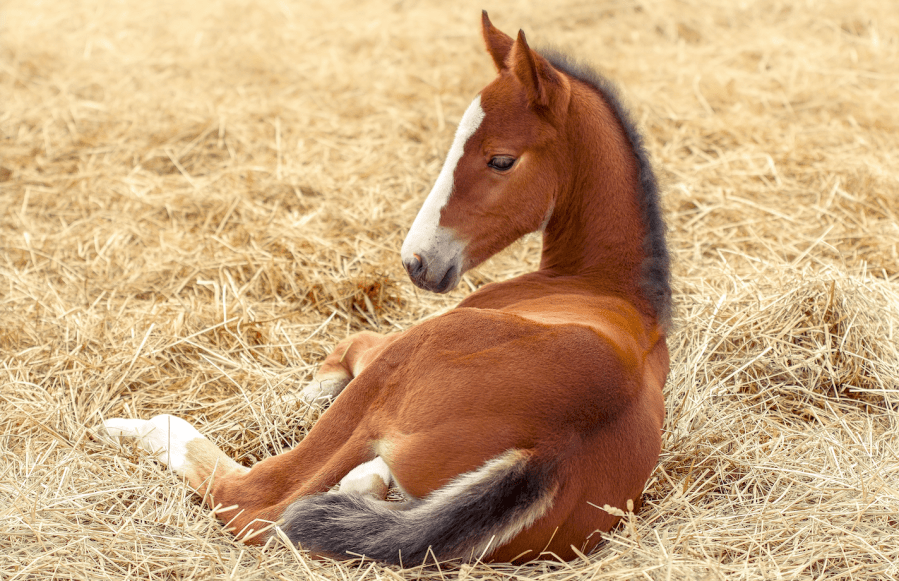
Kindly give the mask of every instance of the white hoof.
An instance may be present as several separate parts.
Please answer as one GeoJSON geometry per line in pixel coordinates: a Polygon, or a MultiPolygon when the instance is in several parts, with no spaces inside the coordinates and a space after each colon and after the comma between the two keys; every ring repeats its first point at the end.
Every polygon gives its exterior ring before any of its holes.
{"type": "Polygon", "coordinates": [[[350,378],[338,377],[340,378],[324,378],[320,380],[313,380],[300,392],[299,399],[306,403],[326,403],[334,399],[349,384],[350,378]]]}
{"type": "Polygon", "coordinates": [[[163,414],[148,420],[144,420],[113,418],[105,421],[103,427],[107,435],[115,439],[124,438],[137,438],[140,446],[152,454],[161,462],[180,476],[185,476],[187,449],[187,442],[198,439],[206,439],[191,424],[184,420],[175,416],[163,414]]]}

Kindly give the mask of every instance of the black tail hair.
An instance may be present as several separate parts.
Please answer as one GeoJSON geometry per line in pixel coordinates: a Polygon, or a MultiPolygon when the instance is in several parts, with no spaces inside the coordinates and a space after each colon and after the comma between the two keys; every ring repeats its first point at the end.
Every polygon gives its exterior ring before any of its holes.
{"type": "Polygon", "coordinates": [[[488,555],[546,513],[552,505],[557,487],[554,467],[536,459],[532,453],[522,450],[510,450],[469,473],[463,474],[421,500],[402,503],[381,501],[357,494],[328,493],[301,498],[288,507],[283,516],[282,529],[291,541],[315,553],[341,558],[351,555],[361,555],[384,562],[398,564],[421,564],[430,553],[440,561],[454,559],[475,560],[488,555]]]}

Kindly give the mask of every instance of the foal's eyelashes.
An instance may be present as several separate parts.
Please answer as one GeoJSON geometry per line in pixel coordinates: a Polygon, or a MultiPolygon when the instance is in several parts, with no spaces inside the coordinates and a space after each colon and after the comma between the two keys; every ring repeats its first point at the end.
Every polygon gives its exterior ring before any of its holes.
{"type": "Polygon", "coordinates": [[[488,166],[496,170],[501,171],[506,171],[512,168],[512,167],[516,161],[516,158],[509,156],[495,156],[488,161],[488,166]]]}

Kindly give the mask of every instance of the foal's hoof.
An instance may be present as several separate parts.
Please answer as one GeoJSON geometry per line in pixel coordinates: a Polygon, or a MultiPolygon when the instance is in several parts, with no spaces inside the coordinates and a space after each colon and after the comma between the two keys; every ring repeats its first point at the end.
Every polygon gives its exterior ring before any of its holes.
{"type": "Polygon", "coordinates": [[[136,438],[139,445],[180,476],[185,476],[187,443],[197,439],[205,439],[191,424],[184,420],[175,416],[163,414],[148,420],[113,418],[105,421],[102,426],[106,436],[117,441],[121,438],[136,438]]]}
{"type": "Polygon", "coordinates": [[[308,404],[314,403],[323,404],[328,403],[334,399],[346,386],[350,382],[350,378],[340,377],[325,378],[318,380],[313,380],[300,392],[298,400],[308,404]]]}

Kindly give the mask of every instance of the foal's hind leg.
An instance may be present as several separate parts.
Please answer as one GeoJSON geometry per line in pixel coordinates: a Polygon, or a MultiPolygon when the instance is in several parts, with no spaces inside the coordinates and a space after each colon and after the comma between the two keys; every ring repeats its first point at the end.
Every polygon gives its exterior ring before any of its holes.
{"type": "Polygon", "coordinates": [[[242,541],[252,544],[264,542],[267,536],[264,532],[277,522],[285,508],[298,496],[325,492],[337,483],[336,479],[341,477],[339,491],[370,495],[384,500],[392,477],[384,461],[379,458],[369,461],[372,453],[364,438],[354,438],[345,431],[336,438],[331,437],[307,438],[291,451],[261,461],[251,469],[239,465],[185,420],[171,415],[159,415],[150,420],[110,419],[102,424],[107,436],[115,438],[134,438],[141,446],[188,483],[216,512],[216,516],[242,541]]]}
{"type": "Polygon", "coordinates": [[[379,456],[358,466],[349,472],[345,477],[341,479],[337,493],[354,493],[368,495],[378,499],[385,499],[393,477],[389,468],[384,460],[379,456]]]}
{"type": "Polygon", "coordinates": [[[186,478],[188,482],[200,495],[204,495],[212,479],[218,477],[222,478],[247,473],[249,469],[236,463],[189,423],[179,417],[163,414],[148,420],[118,418],[106,420],[103,425],[107,436],[117,440],[121,438],[135,438],[140,446],[152,454],[163,464],[167,466],[180,477],[186,478]]]}
{"type": "Polygon", "coordinates": [[[373,443],[375,436],[364,421],[378,392],[377,384],[360,384],[359,388],[338,399],[328,412],[323,415],[305,438],[292,450],[260,461],[250,469],[240,466],[186,421],[170,415],[156,416],[150,420],[110,419],[103,423],[108,436],[137,438],[141,446],[187,481],[237,536],[246,543],[262,543],[267,537],[262,532],[280,519],[283,512],[299,496],[326,492],[340,482],[342,491],[368,494],[383,499],[392,477],[385,463],[376,458],[373,443]]]}
{"type": "Polygon", "coordinates": [[[341,341],[324,361],[314,379],[300,392],[300,399],[309,403],[316,401],[322,403],[336,398],[349,382],[363,370],[377,355],[385,347],[395,339],[396,335],[384,335],[368,331],[364,331],[353,335],[341,341]]]}

